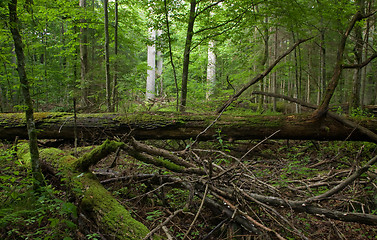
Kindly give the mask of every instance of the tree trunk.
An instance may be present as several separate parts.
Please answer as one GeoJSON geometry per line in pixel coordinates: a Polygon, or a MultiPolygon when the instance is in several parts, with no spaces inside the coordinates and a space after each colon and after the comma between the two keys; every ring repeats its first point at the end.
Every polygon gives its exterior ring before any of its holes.
{"type": "MultiPolygon", "coordinates": [[[[355,109],[359,107],[360,105],[360,93],[361,87],[362,73],[362,69],[360,68],[356,68],[354,74],[353,84],[350,102],[349,109],[350,114],[354,108],[355,109]]],[[[364,44],[362,36],[362,29],[360,25],[355,25],[355,39],[356,39],[355,43],[354,52],[356,60],[356,64],[361,64],[363,61],[363,46],[364,44]]],[[[359,6],[361,12],[365,11],[364,10],[364,0],[360,0],[356,1],[358,6],[359,6]]]]}
{"type": "MultiPolygon", "coordinates": [[[[120,239],[124,240],[141,239],[150,231],[145,226],[131,217],[130,212],[126,209],[102,186],[94,175],[89,171],[89,167],[93,165],[111,153],[116,151],[123,143],[109,141],[107,140],[100,146],[78,159],[70,155],[65,154],[62,150],[50,148],[41,150],[41,159],[43,167],[53,175],[61,178],[68,190],[79,202],[79,209],[84,216],[96,225],[101,233],[108,239],[120,239]]],[[[25,145],[18,145],[18,158],[26,160],[27,153],[25,145]]],[[[85,221],[79,221],[80,223],[85,221]]]]}
{"type": "Polygon", "coordinates": [[[181,112],[185,111],[187,100],[187,92],[188,76],[190,60],[190,55],[192,40],[194,33],[193,28],[194,30],[194,26],[196,15],[196,9],[197,1],[195,0],[190,0],[190,8],[188,24],[186,38],[185,48],[183,58],[182,82],[180,109],[181,112]]]}
{"type": "Polygon", "coordinates": [[[342,36],[338,49],[336,62],[335,65],[333,75],[327,87],[321,103],[317,110],[313,113],[313,118],[318,119],[322,117],[328,110],[329,104],[337,86],[342,72],[343,56],[347,39],[356,23],[362,19],[363,19],[363,15],[359,12],[357,12],[352,18],[345,32],[342,36]]]}
{"type": "Polygon", "coordinates": [[[148,67],[147,73],[146,94],[146,100],[154,99],[155,97],[155,89],[156,61],[156,47],[155,43],[156,37],[156,32],[157,31],[152,28],[149,29],[150,37],[151,45],[148,46],[148,53],[147,57],[148,67]]]}
{"type": "Polygon", "coordinates": [[[117,67],[118,61],[117,57],[118,53],[118,0],[115,0],[115,17],[114,36],[114,53],[115,57],[114,68],[113,78],[112,93],[111,100],[112,98],[111,108],[111,112],[114,112],[117,104],[118,103],[117,98],[117,77],[118,65],[117,67]]]}
{"type": "Polygon", "coordinates": [[[24,97],[25,110],[26,128],[23,129],[25,137],[29,137],[29,147],[31,162],[32,169],[32,173],[34,180],[34,189],[44,185],[44,178],[40,170],[39,155],[37,140],[37,130],[35,126],[32,100],[30,95],[30,91],[29,84],[25,69],[25,58],[23,48],[23,44],[20,32],[19,31],[19,25],[17,13],[17,0],[13,0],[8,3],[9,11],[10,24],[9,24],[15,46],[15,50],[17,58],[17,70],[19,75],[21,86],[22,93],[24,97]]]}
{"type": "MultiPolygon", "coordinates": [[[[89,103],[88,97],[89,93],[88,82],[87,76],[88,70],[88,48],[87,46],[88,42],[87,31],[88,31],[86,26],[80,28],[80,55],[81,75],[81,80],[82,100],[83,103],[86,107],[89,103]]],[[[80,0],[79,2],[79,6],[84,9],[86,8],[86,0],[80,0]]],[[[82,18],[81,23],[86,24],[86,20],[82,18]]]]}
{"type": "MultiPolygon", "coordinates": [[[[159,90],[157,93],[158,95],[162,97],[163,95],[164,90],[163,85],[163,79],[162,75],[163,71],[163,54],[161,50],[161,47],[159,46],[156,50],[156,79],[158,79],[159,85],[159,90]]],[[[156,37],[159,43],[163,43],[162,42],[161,36],[162,34],[162,30],[157,30],[157,35],[156,37]]],[[[158,44],[160,45],[162,44],[158,44]]]]}
{"type": "Polygon", "coordinates": [[[207,74],[207,83],[206,100],[209,100],[211,95],[213,95],[216,81],[216,56],[214,50],[215,45],[215,41],[214,40],[210,40],[208,46],[208,55],[207,74]]]}
{"type": "MultiPolygon", "coordinates": [[[[355,140],[370,141],[371,139],[353,128],[345,126],[333,119],[327,118],[322,122],[311,121],[309,115],[275,116],[234,116],[223,114],[211,128],[202,133],[212,121],[216,119],[218,115],[180,115],[172,113],[144,113],[127,115],[115,114],[77,114],[77,133],[79,139],[92,140],[106,139],[115,136],[121,137],[129,134],[137,139],[194,139],[201,133],[199,140],[212,140],[217,138],[220,130],[223,139],[231,141],[243,139],[263,139],[278,131],[272,138],[277,139],[302,139],[325,140],[355,140]]],[[[38,128],[38,137],[42,139],[74,139],[74,118],[72,113],[36,113],[35,117],[38,128]]],[[[13,140],[16,136],[25,139],[27,135],[25,118],[20,114],[0,114],[0,138],[13,140]]],[[[359,124],[377,133],[377,121],[372,119],[365,119],[359,124]]]]}
{"type": "Polygon", "coordinates": [[[109,38],[108,19],[108,0],[104,0],[104,21],[105,41],[105,67],[106,91],[106,99],[107,111],[111,112],[111,95],[110,70],[109,51],[109,38]]]}

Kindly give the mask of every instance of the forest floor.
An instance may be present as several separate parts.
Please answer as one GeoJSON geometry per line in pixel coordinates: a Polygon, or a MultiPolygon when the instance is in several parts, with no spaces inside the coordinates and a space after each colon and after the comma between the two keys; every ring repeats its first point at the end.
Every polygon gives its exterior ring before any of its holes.
{"type": "MultiPolygon", "coordinates": [[[[204,177],[191,174],[175,173],[171,171],[138,161],[121,152],[119,156],[111,155],[94,166],[92,170],[112,194],[131,211],[133,217],[143,223],[151,230],[158,226],[176,211],[184,208],[155,233],[168,240],[167,235],[171,235],[171,239],[181,239],[188,232],[186,239],[276,239],[280,236],[286,239],[376,239],[377,227],[364,224],[334,220],[323,216],[296,212],[288,208],[274,207],[258,202],[247,201],[243,198],[235,196],[232,203],[238,211],[244,213],[265,227],[256,233],[244,229],[231,217],[226,217],[220,210],[206,204],[200,207],[203,196],[196,194],[188,209],[184,209],[189,193],[176,182],[153,182],[141,177],[143,173],[169,177],[194,184],[202,184],[204,177]],[[196,214],[198,218],[193,222],[196,214]]],[[[302,200],[322,193],[338,184],[375,155],[377,149],[375,144],[363,142],[331,142],[275,140],[226,142],[222,140],[220,133],[216,141],[198,143],[192,150],[191,154],[186,154],[186,158],[200,165],[200,159],[214,163],[232,174],[225,174],[221,180],[214,180],[212,184],[234,186],[239,186],[254,193],[290,200],[302,200]]],[[[36,194],[31,191],[30,182],[30,174],[24,164],[18,161],[11,145],[3,143],[0,150],[0,239],[101,239],[101,233],[97,231],[94,225],[92,229],[80,229],[78,212],[75,206],[53,179],[43,193],[36,194]]],[[[376,214],[377,204],[376,165],[339,193],[319,203],[320,207],[345,212],[355,212],[376,214]]],[[[184,150],[188,143],[183,141],[147,141],[144,143],[171,151],[184,150]]],[[[209,190],[206,196],[224,206],[224,199],[209,190]]],[[[58,146],[67,151],[72,151],[69,145],[58,146]]]]}

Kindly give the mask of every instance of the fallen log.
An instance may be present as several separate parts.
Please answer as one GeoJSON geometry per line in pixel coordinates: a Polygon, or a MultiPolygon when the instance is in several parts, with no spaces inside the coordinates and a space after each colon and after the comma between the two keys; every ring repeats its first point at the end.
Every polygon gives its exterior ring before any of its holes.
{"type": "MultiPolygon", "coordinates": [[[[262,139],[279,130],[281,130],[271,138],[278,139],[327,140],[351,140],[372,141],[371,139],[353,128],[345,125],[331,118],[326,118],[320,123],[311,121],[310,115],[277,115],[273,116],[257,115],[232,115],[224,114],[212,127],[200,135],[199,140],[209,140],[218,138],[220,133],[223,140],[254,139],[262,139]]],[[[115,137],[123,139],[133,136],[136,140],[154,139],[195,139],[218,115],[180,115],[176,113],[148,113],[120,114],[102,113],[100,114],[77,114],[77,133],[79,139],[92,140],[98,140],[115,137]]],[[[39,139],[74,139],[74,118],[72,113],[35,113],[35,119],[39,139]]],[[[12,140],[17,136],[21,139],[27,139],[26,123],[23,114],[9,113],[0,115],[0,139],[12,140]]],[[[366,118],[358,121],[360,125],[376,133],[377,129],[377,119],[366,118]]]]}
{"type": "MultiPolygon", "coordinates": [[[[97,179],[94,174],[88,170],[89,166],[96,163],[108,154],[116,150],[122,143],[111,141],[106,141],[101,145],[89,153],[78,159],[65,153],[61,150],[52,148],[42,149],[40,151],[41,162],[44,168],[47,169],[55,175],[59,176],[70,193],[79,203],[78,207],[84,216],[92,221],[106,239],[122,239],[127,240],[138,239],[142,239],[149,231],[143,224],[132,218],[130,212],[121,205],[102,185],[97,179]]],[[[26,143],[18,145],[18,156],[26,162],[31,157],[26,143]]]]}

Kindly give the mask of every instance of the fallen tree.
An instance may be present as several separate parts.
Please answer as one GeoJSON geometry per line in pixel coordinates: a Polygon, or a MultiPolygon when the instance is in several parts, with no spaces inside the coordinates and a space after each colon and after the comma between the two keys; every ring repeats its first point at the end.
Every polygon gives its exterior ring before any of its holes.
{"type": "MultiPolygon", "coordinates": [[[[55,176],[59,175],[67,190],[78,203],[78,209],[80,209],[80,214],[79,218],[89,220],[88,226],[79,226],[83,229],[89,230],[93,224],[106,239],[140,239],[146,235],[149,231],[143,224],[132,218],[130,212],[126,209],[100,184],[95,175],[89,171],[89,167],[95,164],[110,153],[114,152],[118,148],[124,144],[112,141],[106,141],[101,145],[90,152],[77,159],[61,150],[53,148],[49,148],[40,150],[40,154],[42,169],[51,173],[55,176]]],[[[26,143],[18,145],[18,157],[25,162],[30,161],[30,154],[26,143]]],[[[80,225],[83,225],[84,220],[79,220],[80,225]]]]}
{"type": "MultiPolygon", "coordinates": [[[[280,131],[270,138],[279,139],[344,140],[351,140],[372,141],[372,139],[354,128],[345,125],[331,118],[327,118],[320,122],[313,121],[309,115],[277,115],[273,116],[257,115],[239,115],[235,116],[223,114],[210,129],[202,131],[218,117],[214,115],[181,115],[174,113],[147,113],[125,114],[103,114],[77,114],[77,133],[79,139],[92,140],[98,140],[116,137],[122,140],[131,136],[138,140],[149,139],[194,139],[200,134],[198,140],[205,140],[216,139],[220,134],[223,139],[231,140],[246,139],[263,139],[278,131],[280,131]]],[[[36,113],[35,118],[39,139],[74,139],[74,118],[72,113],[36,113]]],[[[26,139],[27,135],[25,117],[21,114],[9,113],[0,115],[0,139],[6,139],[13,140],[17,136],[22,139],[26,139]]],[[[377,120],[366,118],[362,120],[357,120],[360,125],[377,133],[377,120]]]]}

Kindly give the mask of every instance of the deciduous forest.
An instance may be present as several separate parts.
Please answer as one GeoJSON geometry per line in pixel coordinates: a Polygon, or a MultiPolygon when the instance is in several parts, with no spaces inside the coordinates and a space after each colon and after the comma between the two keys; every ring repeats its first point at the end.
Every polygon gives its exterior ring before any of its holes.
{"type": "Polygon", "coordinates": [[[375,239],[377,235],[377,62],[376,29],[377,3],[373,0],[280,0],[128,0],[1,0],[0,6],[0,155],[0,239],[187,239],[375,239]]]}

